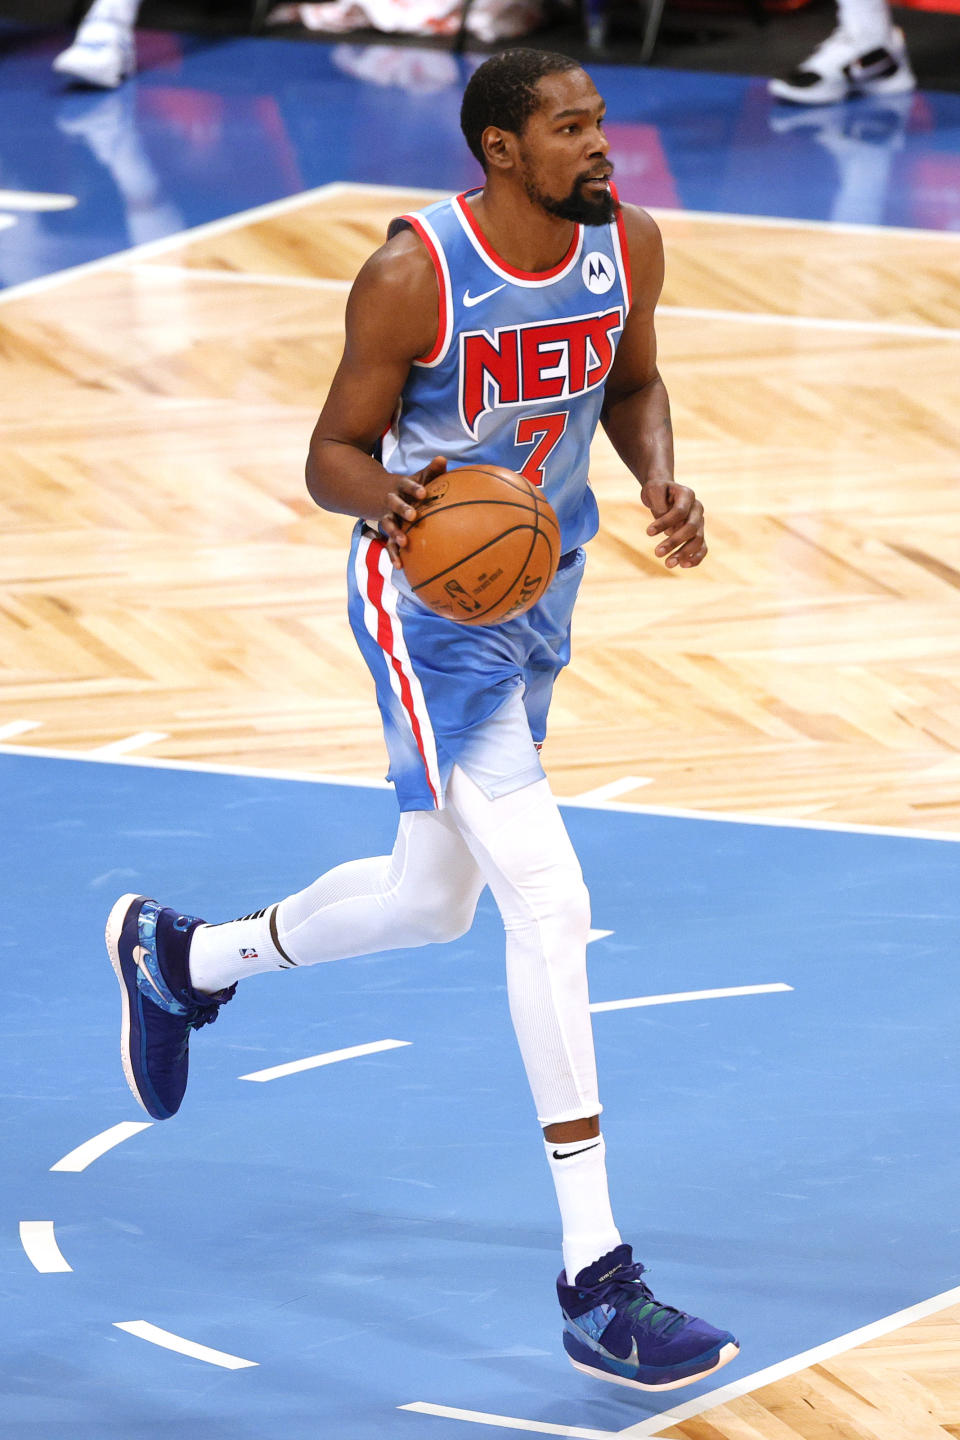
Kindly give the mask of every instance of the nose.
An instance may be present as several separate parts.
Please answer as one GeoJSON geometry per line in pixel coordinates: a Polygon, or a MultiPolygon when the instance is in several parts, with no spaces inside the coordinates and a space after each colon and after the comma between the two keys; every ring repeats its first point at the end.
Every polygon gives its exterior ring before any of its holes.
{"type": "Polygon", "coordinates": [[[588,136],[589,153],[591,157],[598,156],[604,157],[609,153],[610,144],[599,123],[593,127],[588,136]]]}

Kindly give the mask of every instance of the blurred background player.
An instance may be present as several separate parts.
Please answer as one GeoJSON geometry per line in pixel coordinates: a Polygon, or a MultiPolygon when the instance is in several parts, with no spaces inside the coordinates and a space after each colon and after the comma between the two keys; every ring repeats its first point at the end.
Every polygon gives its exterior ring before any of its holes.
{"type": "Polygon", "coordinates": [[[104,89],[115,89],[136,70],[134,30],[141,0],[94,0],[79,27],[72,45],[56,57],[52,65],[56,72],[78,83],[104,89]]]}
{"type": "Polygon", "coordinates": [[[887,0],[838,0],[838,23],[835,29],[812,53],[784,78],[769,80],[769,91],[777,99],[803,105],[831,104],[859,95],[891,96],[913,91],[916,85],[902,31],[894,25],[887,0]]]}

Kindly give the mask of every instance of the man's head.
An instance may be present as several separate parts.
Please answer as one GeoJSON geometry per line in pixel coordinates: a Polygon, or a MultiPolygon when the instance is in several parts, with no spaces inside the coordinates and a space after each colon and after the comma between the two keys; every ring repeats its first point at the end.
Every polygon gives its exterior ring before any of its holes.
{"type": "Polygon", "coordinates": [[[493,172],[512,176],[521,183],[528,198],[555,216],[588,224],[607,224],[617,211],[606,180],[613,168],[606,159],[607,143],[601,130],[605,107],[590,78],[576,61],[562,55],[527,49],[509,49],[484,62],[468,82],[461,107],[461,127],[470,148],[488,176],[493,172]]]}

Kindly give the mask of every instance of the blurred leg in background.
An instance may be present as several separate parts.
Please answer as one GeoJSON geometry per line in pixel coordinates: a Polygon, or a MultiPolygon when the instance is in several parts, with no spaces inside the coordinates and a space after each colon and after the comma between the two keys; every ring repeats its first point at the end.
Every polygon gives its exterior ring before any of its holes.
{"type": "Polygon", "coordinates": [[[838,0],[838,25],[829,37],[787,77],[769,81],[770,92],[777,99],[807,105],[832,104],[860,94],[888,96],[913,91],[916,83],[907,54],[902,31],[894,25],[887,0],[838,0]]]}
{"type": "Polygon", "coordinates": [[[134,28],[141,0],[94,0],[78,29],[73,44],[55,59],[53,69],[72,81],[104,89],[115,89],[136,70],[134,28]]]}

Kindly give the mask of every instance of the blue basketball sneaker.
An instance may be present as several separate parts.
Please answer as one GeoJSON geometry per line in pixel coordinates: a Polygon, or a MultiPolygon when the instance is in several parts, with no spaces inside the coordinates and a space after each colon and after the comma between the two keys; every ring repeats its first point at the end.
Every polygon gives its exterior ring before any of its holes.
{"type": "Polygon", "coordinates": [[[234,997],[236,985],[209,995],[192,990],[187,963],[192,932],[203,922],[196,917],[183,915],[143,896],[128,894],[118,900],[108,916],[105,939],[110,960],[121,986],[122,1004],[121,1056],[126,1079],[135,1098],[153,1119],[168,1119],[179,1109],[187,1085],[189,1033],[216,1019],[220,1006],[234,997]]]}
{"type": "Polygon", "coordinates": [[[657,1301],[642,1278],[645,1266],[633,1263],[631,1246],[623,1244],[578,1273],[574,1286],[569,1285],[563,1272],[556,1285],[564,1320],[563,1344],[571,1364],[580,1371],[619,1384],[653,1392],[687,1385],[710,1374],[739,1354],[739,1343],[730,1332],[718,1330],[703,1321],[657,1301]]]}

